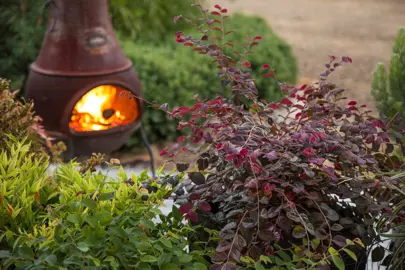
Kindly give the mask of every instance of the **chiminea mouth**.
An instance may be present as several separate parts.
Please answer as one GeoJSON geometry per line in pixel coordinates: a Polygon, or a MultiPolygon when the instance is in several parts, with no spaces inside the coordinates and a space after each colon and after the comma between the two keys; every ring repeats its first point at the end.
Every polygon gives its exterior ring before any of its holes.
{"type": "Polygon", "coordinates": [[[126,127],[130,127],[140,119],[141,115],[141,108],[139,102],[128,89],[114,84],[98,84],[98,85],[85,92],[75,103],[70,111],[69,122],[69,129],[72,134],[77,135],[89,135],[89,133],[120,130],[126,127]]]}

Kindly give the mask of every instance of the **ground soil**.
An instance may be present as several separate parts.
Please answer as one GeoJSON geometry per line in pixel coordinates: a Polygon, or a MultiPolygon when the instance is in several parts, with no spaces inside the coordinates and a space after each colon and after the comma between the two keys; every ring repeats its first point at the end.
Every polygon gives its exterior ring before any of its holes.
{"type": "Polygon", "coordinates": [[[392,50],[392,45],[399,27],[405,27],[405,0],[210,0],[211,5],[218,4],[225,7],[232,12],[241,12],[259,15],[267,19],[274,31],[290,43],[299,61],[300,80],[307,82],[317,78],[324,68],[323,64],[327,62],[329,55],[343,56],[347,55],[353,58],[353,64],[346,66],[332,77],[333,82],[347,90],[351,98],[354,98],[372,108],[374,103],[370,93],[371,75],[379,61],[388,64],[392,50]]]}

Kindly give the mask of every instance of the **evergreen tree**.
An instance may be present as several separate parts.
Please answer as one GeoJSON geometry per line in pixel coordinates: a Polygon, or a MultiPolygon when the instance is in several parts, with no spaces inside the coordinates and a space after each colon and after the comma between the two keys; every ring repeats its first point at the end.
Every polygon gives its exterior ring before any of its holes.
{"type": "Polygon", "coordinates": [[[399,30],[393,46],[393,53],[390,60],[390,64],[388,74],[386,73],[385,65],[381,63],[377,64],[376,69],[372,77],[372,86],[371,93],[376,102],[378,110],[384,115],[389,118],[393,117],[398,113],[400,116],[405,117],[405,43],[405,28],[398,29],[399,30]]]}

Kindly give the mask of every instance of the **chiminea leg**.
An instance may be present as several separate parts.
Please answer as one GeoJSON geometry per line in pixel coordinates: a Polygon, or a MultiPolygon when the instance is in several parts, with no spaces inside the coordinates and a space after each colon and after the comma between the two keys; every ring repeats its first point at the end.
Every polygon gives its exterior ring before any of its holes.
{"type": "Polygon", "coordinates": [[[66,144],[67,149],[63,154],[63,160],[64,162],[68,162],[74,158],[75,156],[74,151],[74,147],[73,142],[71,138],[67,138],[67,140],[63,142],[66,144]]]}

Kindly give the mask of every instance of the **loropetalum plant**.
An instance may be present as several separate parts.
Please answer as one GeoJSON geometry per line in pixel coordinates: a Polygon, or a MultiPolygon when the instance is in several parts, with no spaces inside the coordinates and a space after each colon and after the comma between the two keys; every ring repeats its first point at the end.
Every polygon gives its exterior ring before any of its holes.
{"type": "MultiPolygon", "coordinates": [[[[263,269],[277,265],[287,269],[306,268],[329,269],[333,263],[338,269],[344,269],[344,256],[355,260],[365,246],[370,245],[376,237],[373,225],[379,215],[390,215],[390,202],[393,192],[391,188],[396,182],[388,176],[390,172],[400,170],[402,165],[398,158],[392,154],[395,147],[403,148],[400,140],[392,142],[389,133],[389,123],[372,117],[366,107],[354,101],[345,101],[344,90],[327,81],[328,75],[344,64],[353,62],[350,57],[337,58],[332,55],[318,82],[312,85],[293,86],[279,83],[284,96],[278,103],[258,100],[254,80],[249,72],[250,63],[243,59],[261,40],[260,36],[248,37],[244,52],[233,52],[239,57],[237,61],[224,54],[224,47],[234,45],[225,39],[232,31],[225,29],[227,9],[216,5],[212,12],[196,4],[204,16],[196,22],[178,15],[173,21],[183,19],[200,30],[202,36],[192,37],[180,32],[175,35],[178,42],[212,58],[218,66],[222,85],[232,90],[233,98],[229,100],[219,96],[211,100],[201,100],[196,96],[194,105],[190,107],[174,107],[170,112],[166,103],[159,108],[169,112],[169,116],[180,120],[178,129],[187,128],[191,130],[188,136],[181,136],[173,149],[164,149],[160,155],[166,155],[177,164],[180,171],[188,171],[189,165],[178,161],[177,157],[187,152],[197,156],[198,171],[188,173],[194,185],[186,196],[188,201],[179,208],[187,220],[204,222],[216,226],[220,231],[220,239],[211,269],[235,269],[240,266],[263,269]]],[[[276,71],[269,64],[262,64],[267,71],[264,76],[277,80],[276,71]]]]}

